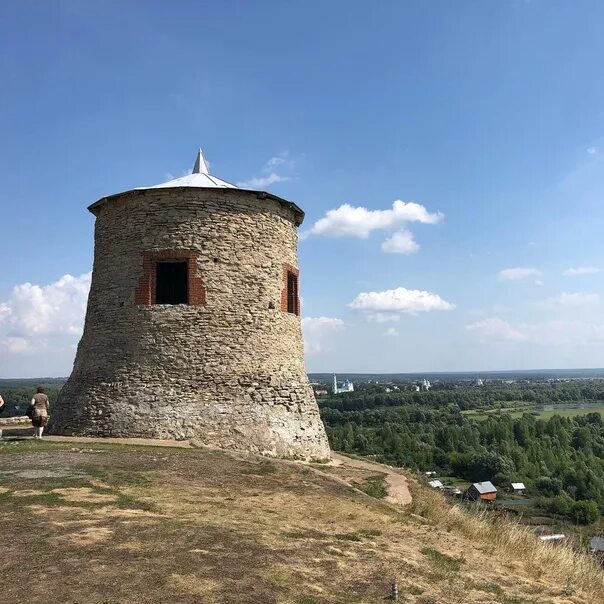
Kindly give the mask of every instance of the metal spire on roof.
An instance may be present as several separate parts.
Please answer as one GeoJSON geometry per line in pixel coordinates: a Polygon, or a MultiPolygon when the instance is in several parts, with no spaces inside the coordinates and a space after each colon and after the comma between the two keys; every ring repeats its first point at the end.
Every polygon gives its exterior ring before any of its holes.
{"type": "Polygon", "coordinates": [[[209,174],[209,170],[201,148],[199,150],[193,170],[193,174],[209,174]]]}

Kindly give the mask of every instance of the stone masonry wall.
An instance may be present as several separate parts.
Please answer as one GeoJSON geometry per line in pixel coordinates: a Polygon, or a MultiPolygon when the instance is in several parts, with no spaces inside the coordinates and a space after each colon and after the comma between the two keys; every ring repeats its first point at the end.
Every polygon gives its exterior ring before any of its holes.
{"type": "Polygon", "coordinates": [[[281,309],[284,264],[297,267],[297,238],[294,210],[276,200],[236,189],[178,189],[137,190],[109,199],[96,209],[95,258],[84,332],[78,349],[72,375],[62,390],[51,417],[50,432],[66,434],[195,439],[210,445],[260,452],[267,455],[329,458],[329,447],[305,371],[300,318],[281,309]],[[168,250],[185,250],[196,265],[197,303],[190,305],[152,305],[142,297],[149,259],[168,250]]]}

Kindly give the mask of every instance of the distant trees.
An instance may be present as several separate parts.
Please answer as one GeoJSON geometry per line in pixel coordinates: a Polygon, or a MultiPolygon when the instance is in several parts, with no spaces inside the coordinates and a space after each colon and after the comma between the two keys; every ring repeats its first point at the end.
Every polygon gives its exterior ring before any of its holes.
{"type": "Polygon", "coordinates": [[[320,408],[333,449],[373,456],[387,463],[424,471],[433,470],[443,475],[453,475],[472,481],[492,480],[499,487],[508,488],[512,481],[524,481],[529,491],[546,499],[553,513],[578,523],[590,522],[595,513],[604,512],[604,424],[599,412],[571,417],[554,416],[544,421],[529,412],[515,418],[507,414],[494,414],[479,422],[460,412],[476,404],[493,404],[506,396],[511,400],[522,398],[541,399],[548,393],[557,398],[577,400],[579,396],[597,399],[604,388],[603,382],[581,384],[571,382],[558,385],[534,384],[531,389],[513,383],[507,393],[502,385],[490,390],[470,387],[418,393],[398,392],[393,394],[357,393],[329,399],[320,408]]]}
{"type": "Polygon", "coordinates": [[[460,410],[479,409],[497,409],[503,407],[520,407],[528,405],[549,404],[576,402],[595,402],[604,401],[604,382],[599,380],[589,381],[549,382],[520,381],[510,384],[499,382],[488,383],[481,387],[465,386],[443,383],[434,385],[429,392],[412,392],[409,385],[401,385],[401,390],[388,393],[375,384],[365,385],[358,383],[354,392],[326,398],[321,401],[322,406],[344,411],[363,410],[374,408],[405,406],[425,406],[433,408],[440,408],[455,404],[460,410]]]}
{"type": "Polygon", "coordinates": [[[35,392],[35,387],[39,384],[44,385],[52,405],[55,401],[63,381],[58,379],[49,379],[40,381],[28,379],[29,380],[0,380],[0,392],[6,404],[2,416],[7,417],[24,414],[26,408],[35,392]]]}

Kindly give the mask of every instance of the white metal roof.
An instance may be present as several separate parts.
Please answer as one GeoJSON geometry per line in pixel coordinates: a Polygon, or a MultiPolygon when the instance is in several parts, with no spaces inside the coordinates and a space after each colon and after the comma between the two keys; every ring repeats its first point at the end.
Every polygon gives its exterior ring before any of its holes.
{"type": "Polygon", "coordinates": [[[496,487],[489,481],[485,481],[483,482],[473,483],[473,485],[480,494],[484,494],[488,493],[497,492],[496,487]]]}
{"type": "Polygon", "coordinates": [[[144,195],[144,191],[155,189],[188,187],[195,188],[216,188],[227,189],[237,191],[244,191],[254,193],[259,201],[267,199],[273,200],[285,205],[294,211],[296,226],[300,226],[304,218],[304,213],[295,203],[279,197],[270,193],[247,188],[243,189],[233,184],[209,174],[208,166],[201,149],[198,152],[193,170],[191,174],[156,185],[145,187],[140,187],[103,197],[92,204],[88,208],[93,214],[97,215],[100,207],[110,200],[129,194],[140,192],[144,195]]]}
{"type": "Polygon", "coordinates": [[[539,536],[540,540],[544,541],[561,540],[566,538],[565,534],[553,534],[549,535],[545,535],[539,536]]]}
{"type": "Polygon", "coordinates": [[[147,187],[137,187],[137,190],[160,188],[191,187],[202,188],[238,188],[237,186],[209,174],[208,166],[201,149],[199,149],[193,169],[191,174],[159,184],[147,187]]]}
{"type": "Polygon", "coordinates": [[[434,480],[429,481],[429,485],[434,488],[443,488],[443,485],[441,481],[436,479],[434,480]]]}
{"type": "Polygon", "coordinates": [[[524,483],[520,482],[514,482],[510,484],[514,490],[525,490],[526,487],[525,487],[524,483]]]}
{"type": "Polygon", "coordinates": [[[590,544],[590,548],[595,551],[601,552],[604,551],[604,537],[595,536],[591,539],[590,544]]]}

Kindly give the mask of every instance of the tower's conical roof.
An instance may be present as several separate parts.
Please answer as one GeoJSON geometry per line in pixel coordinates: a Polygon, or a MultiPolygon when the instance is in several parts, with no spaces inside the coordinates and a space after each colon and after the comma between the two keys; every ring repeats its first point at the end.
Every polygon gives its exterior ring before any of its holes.
{"type": "Polygon", "coordinates": [[[221,188],[238,188],[237,186],[209,174],[209,168],[201,149],[199,149],[193,169],[192,173],[179,178],[170,180],[166,182],[147,187],[139,187],[136,189],[170,188],[179,187],[221,188]]]}
{"type": "Polygon", "coordinates": [[[155,189],[180,188],[207,188],[233,190],[233,195],[238,195],[237,191],[253,193],[259,200],[272,199],[291,208],[294,212],[297,227],[301,224],[304,218],[304,212],[294,203],[270,193],[244,187],[242,188],[209,174],[209,167],[201,149],[197,153],[192,173],[172,180],[151,186],[139,187],[103,197],[87,208],[96,215],[99,208],[109,200],[125,195],[137,193],[144,195],[144,191],[155,189]]]}

